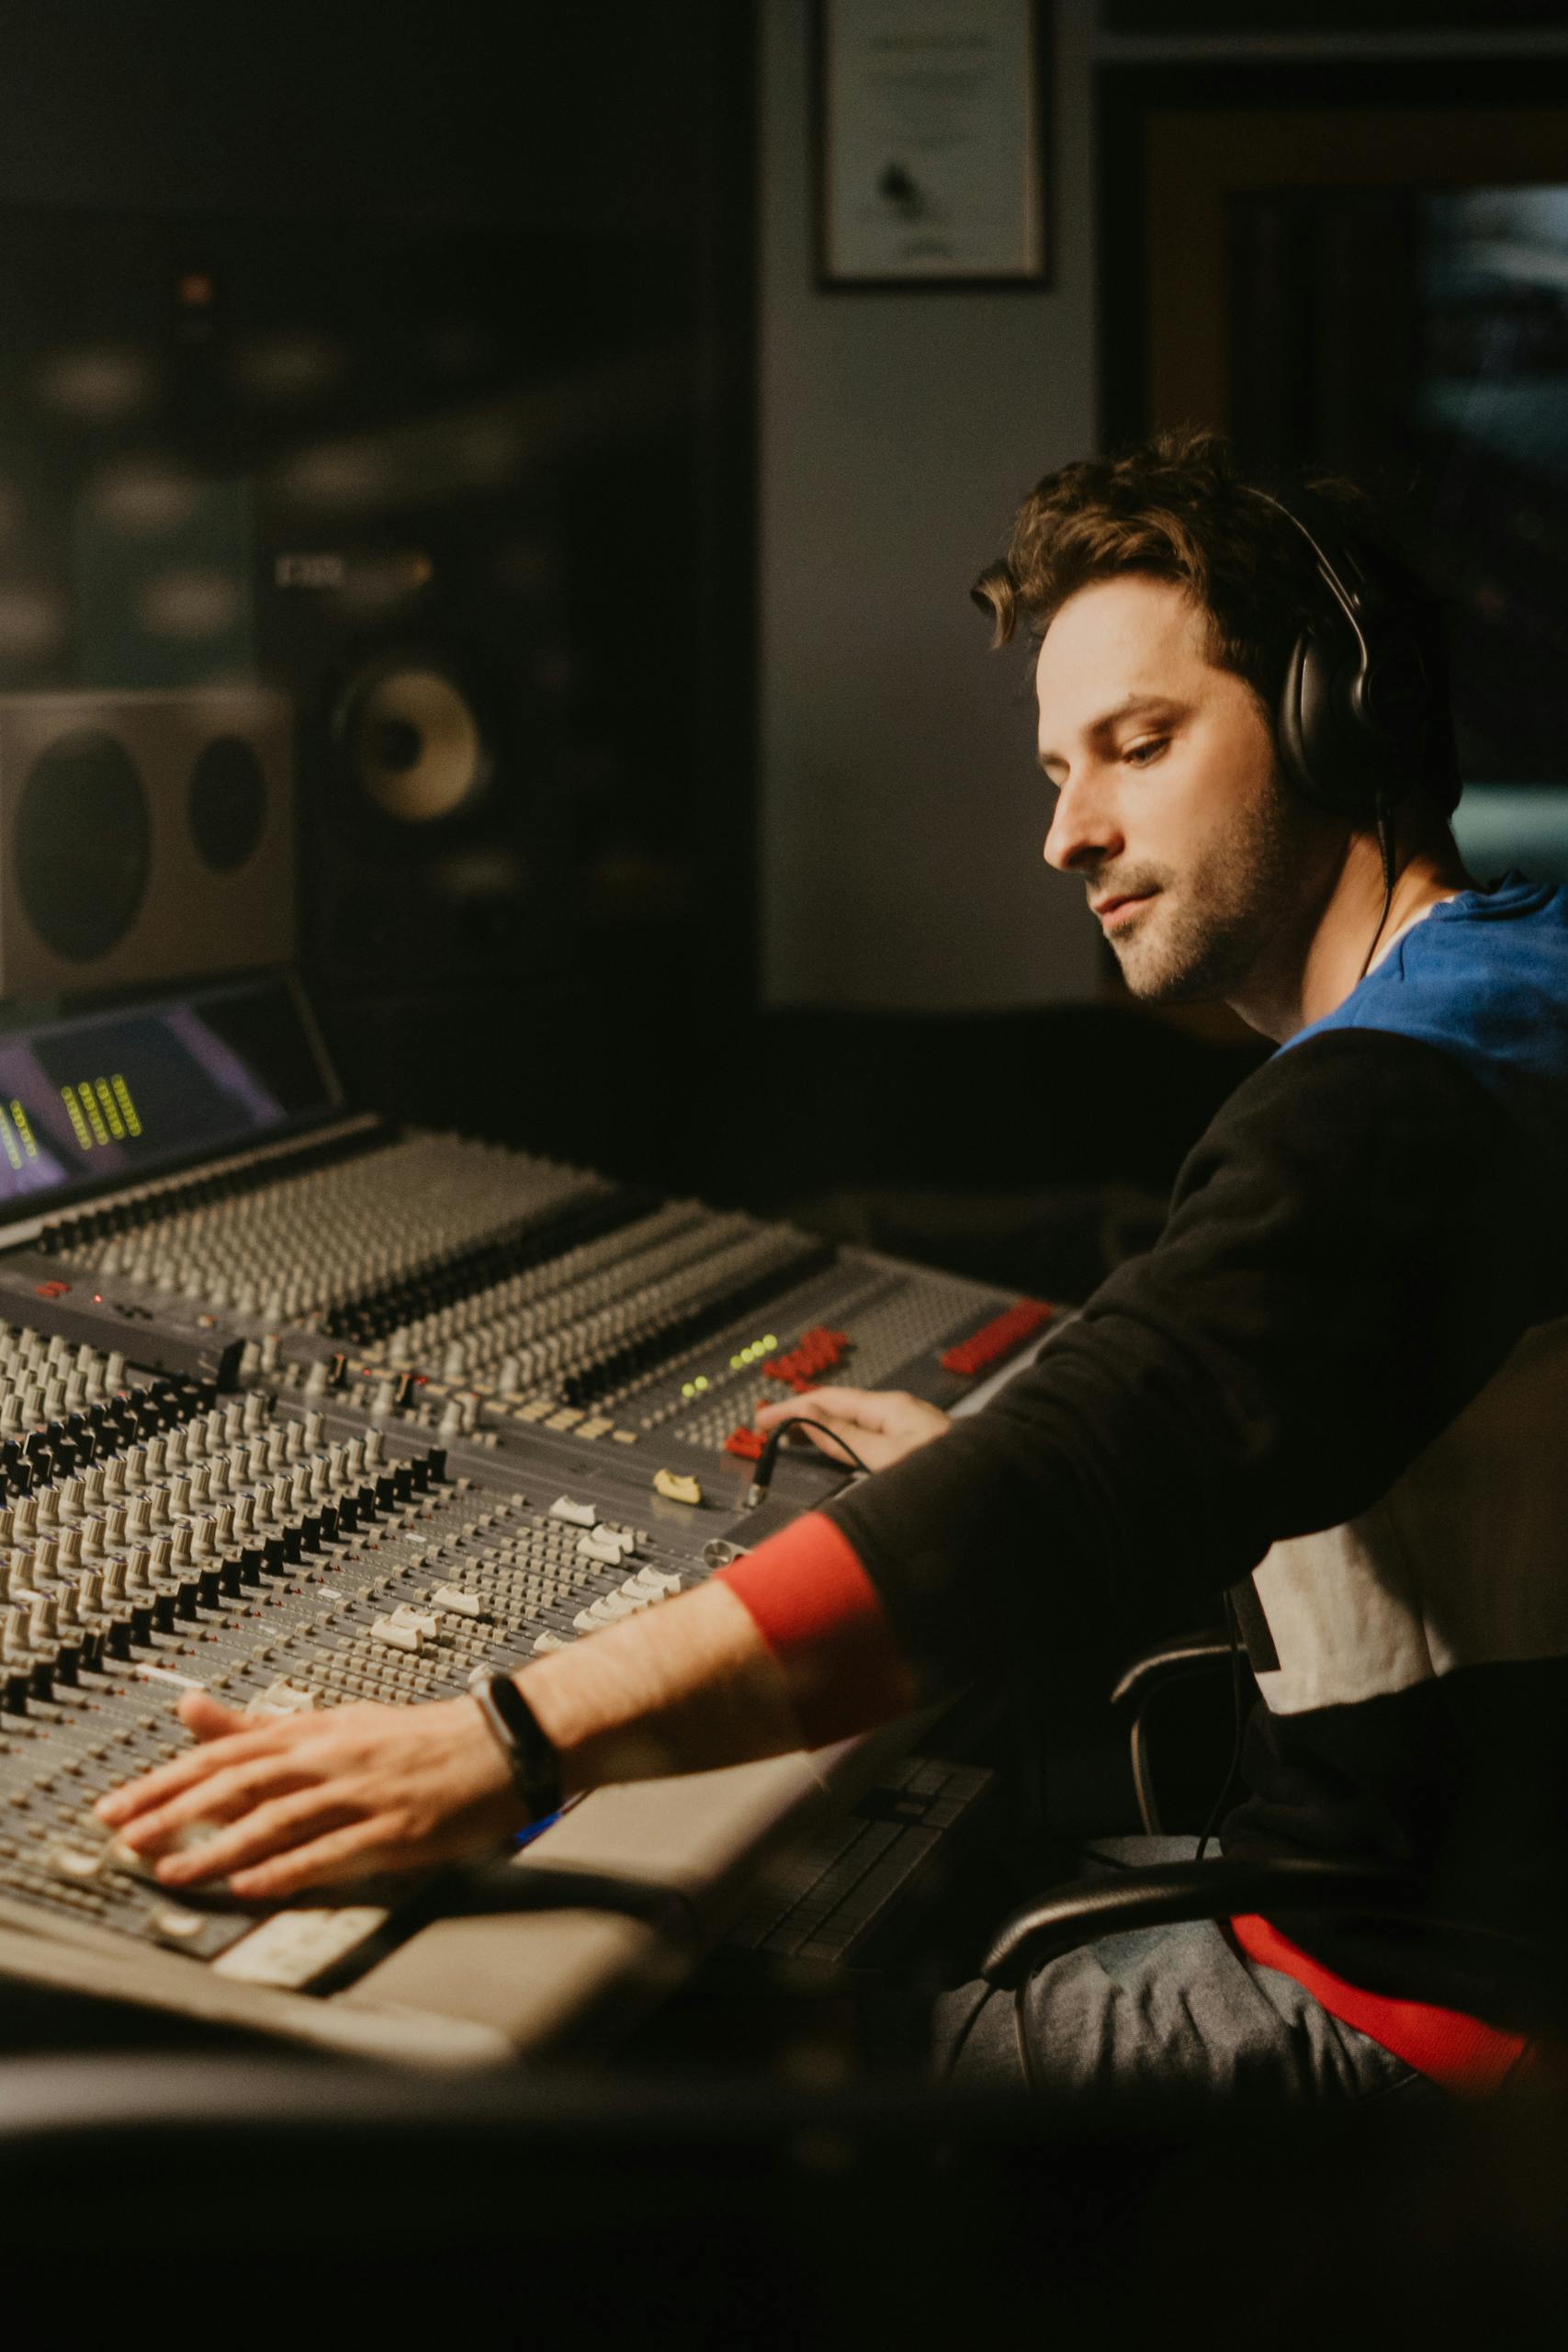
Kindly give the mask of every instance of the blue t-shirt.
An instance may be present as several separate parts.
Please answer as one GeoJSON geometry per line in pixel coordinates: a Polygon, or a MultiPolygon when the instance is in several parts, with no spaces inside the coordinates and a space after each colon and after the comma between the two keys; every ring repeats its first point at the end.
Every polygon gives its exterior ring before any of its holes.
{"type": "Polygon", "coordinates": [[[1478,1080],[1507,1101],[1510,1110],[1551,1161],[1568,1154],[1568,888],[1510,875],[1488,888],[1468,890],[1435,907],[1413,927],[1335,1011],[1298,1033],[1284,1050],[1335,1029],[1377,1030],[1423,1041],[1460,1058],[1478,1080]]]}

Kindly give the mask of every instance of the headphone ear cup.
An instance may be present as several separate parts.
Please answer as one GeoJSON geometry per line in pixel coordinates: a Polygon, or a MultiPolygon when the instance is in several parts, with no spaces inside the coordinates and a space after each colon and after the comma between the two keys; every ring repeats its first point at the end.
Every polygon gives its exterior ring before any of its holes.
{"type": "Polygon", "coordinates": [[[1299,793],[1314,808],[1361,823],[1371,822],[1381,802],[1389,798],[1387,765],[1375,751],[1358,712],[1365,677],[1359,652],[1344,631],[1310,628],[1299,635],[1287,665],[1277,729],[1281,762],[1299,793]]]}
{"type": "Polygon", "coordinates": [[[1363,789],[1364,763],[1348,712],[1347,691],[1355,682],[1345,680],[1346,652],[1338,633],[1308,628],[1298,636],[1287,667],[1277,733],[1282,763],[1298,791],[1313,807],[1336,815],[1358,815],[1370,807],[1370,795],[1363,789]]]}
{"type": "Polygon", "coordinates": [[[1303,681],[1310,650],[1310,636],[1304,631],[1296,639],[1288,662],[1278,708],[1275,733],[1280,762],[1293,788],[1301,797],[1316,806],[1317,797],[1308,752],[1303,716],[1303,681]]]}

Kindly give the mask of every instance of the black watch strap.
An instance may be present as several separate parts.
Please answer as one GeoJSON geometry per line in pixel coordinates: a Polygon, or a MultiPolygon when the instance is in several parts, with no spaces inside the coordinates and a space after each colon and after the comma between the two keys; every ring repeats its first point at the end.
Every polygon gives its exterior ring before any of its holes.
{"type": "Polygon", "coordinates": [[[530,1820],[536,1822],[559,1810],[562,1799],[559,1761],[556,1749],[541,1727],[532,1707],[511,1674],[485,1668],[471,1677],[468,1686],[489,1729],[505,1756],[515,1785],[526,1806],[530,1820]]]}

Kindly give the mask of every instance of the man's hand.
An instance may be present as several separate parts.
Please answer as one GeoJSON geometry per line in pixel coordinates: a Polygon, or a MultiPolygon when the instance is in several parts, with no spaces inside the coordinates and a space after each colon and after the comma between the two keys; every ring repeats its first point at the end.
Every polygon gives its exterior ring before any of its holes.
{"type": "Polygon", "coordinates": [[[413,1870],[493,1848],[527,1819],[502,1755],[475,1702],[467,1698],[405,1707],[365,1702],[262,1720],[235,1713],[198,1691],[182,1700],[179,1714],[198,1743],[191,1752],[100,1799],[96,1814],[133,1851],[155,1863],[158,1881],[175,1889],[227,1878],[235,1894],[247,1899],[281,1899],[308,1887],[392,1871],[413,1870]]]}
{"type": "MultiPolygon", "coordinates": [[[[760,1407],[755,1416],[757,1428],[767,1431],[798,1415],[806,1415],[842,1436],[869,1469],[881,1470],[943,1433],[950,1426],[949,1417],[937,1408],[905,1392],[885,1392],[830,1386],[807,1391],[784,1402],[760,1407]]],[[[842,1463],[845,1458],[840,1448],[816,1430],[803,1430],[829,1459],[842,1463]]]]}

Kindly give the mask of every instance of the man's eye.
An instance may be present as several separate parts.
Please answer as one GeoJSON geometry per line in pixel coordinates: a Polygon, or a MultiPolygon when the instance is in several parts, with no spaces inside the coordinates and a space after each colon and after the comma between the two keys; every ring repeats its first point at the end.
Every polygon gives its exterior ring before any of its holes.
{"type": "Polygon", "coordinates": [[[1159,757],[1168,746],[1168,738],[1151,738],[1142,740],[1126,747],[1122,754],[1124,761],[1137,766],[1147,765],[1159,757]]]}

